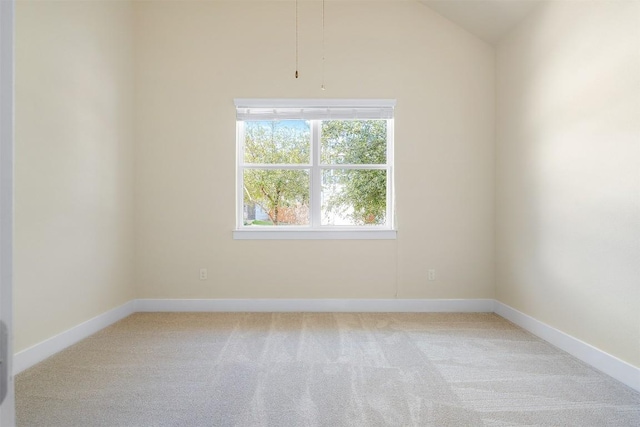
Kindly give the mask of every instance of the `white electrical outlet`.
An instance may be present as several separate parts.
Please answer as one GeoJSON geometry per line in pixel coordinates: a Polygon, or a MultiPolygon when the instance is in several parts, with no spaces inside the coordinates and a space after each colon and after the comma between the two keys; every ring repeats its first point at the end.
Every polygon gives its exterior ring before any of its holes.
{"type": "Polygon", "coordinates": [[[208,272],[206,268],[201,268],[200,271],[200,280],[207,280],[208,274],[208,272]]]}
{"type": "Polygon", "coordinates": [[[436,270],[434,269],[429,269],[428,272],[428,280],[430,281],[434,281],[436,278],[436,270]]]}

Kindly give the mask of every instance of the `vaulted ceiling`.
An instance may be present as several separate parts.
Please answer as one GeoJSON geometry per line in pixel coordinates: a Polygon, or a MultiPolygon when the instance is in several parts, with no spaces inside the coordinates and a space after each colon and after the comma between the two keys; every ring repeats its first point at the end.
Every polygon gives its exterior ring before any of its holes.
{"type": "Polygon", "coordinates": [[[475,35],[491,44],[495,44],[529,14],[536,5],[540,4],[544,0],[419,0],[425,5],[475,35]]]}

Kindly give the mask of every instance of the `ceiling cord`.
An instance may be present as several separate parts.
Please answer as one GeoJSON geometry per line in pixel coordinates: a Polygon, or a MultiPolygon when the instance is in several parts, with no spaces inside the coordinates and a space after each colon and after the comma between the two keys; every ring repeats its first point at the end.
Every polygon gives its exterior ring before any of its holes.
{"type": "Polygon", "coordinates": [[[297,80],[299,76],[298,67],[298,0],[295,0],[295,77],[297,80]]]}
{"type": "Polygon", "coordinates": [[[325,0],[322,0],[322,58],[321,81],[321,88],[324,92],[325,88],[325,83],[324,85],[325,77],[325,0]]]}

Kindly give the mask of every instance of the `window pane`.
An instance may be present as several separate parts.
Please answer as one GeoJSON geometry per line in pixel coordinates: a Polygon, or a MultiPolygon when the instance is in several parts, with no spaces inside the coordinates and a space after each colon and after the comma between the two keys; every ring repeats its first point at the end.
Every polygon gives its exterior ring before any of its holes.
{"type": "Polygon", "coordinates": [[[322,225],[383,225],[386,221],[386,170],[333,169],[331,170],[323,170],[322,177],[322,225]]]}
{"type": "Polygon", "coordinates": [[[245,225],[262,226],[309,225],[310,221],[309,212],[309,196],[310,182],[308,170],[288,170],[278,169],[274,170],[252,169],[245,169],[243,179],[244,206],[243,217],[245,225]]]}
{"type": "Polygon", "coordinates": [[[328,120],[322,122],[321,149],[321,164],[386,164],[387,137],[387,120],[328,120]]]}
{"type": "Polygon", "coordinates": [[[244,163],[269,164],[308,164],[310,160],[310,144],[311,134],[309,121],[299,120],[286,120],[282,121],[245,121],[244,163]]]}

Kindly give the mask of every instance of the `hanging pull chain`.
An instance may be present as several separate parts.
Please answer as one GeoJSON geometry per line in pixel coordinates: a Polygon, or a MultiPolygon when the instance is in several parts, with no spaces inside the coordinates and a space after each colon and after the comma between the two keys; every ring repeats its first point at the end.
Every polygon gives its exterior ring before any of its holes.
{"type": "Polygon", "coordinates": [[[298,67],[298,0],[295,0],[295,77],[297,80],[299,76],[298,67]]]}
{"type": "Polygon", "coordinates": [[[322,0],[322,60],[321,79],[321,90],[325,91],[324,79],[325,81],[325,0],[322,0]]]}

